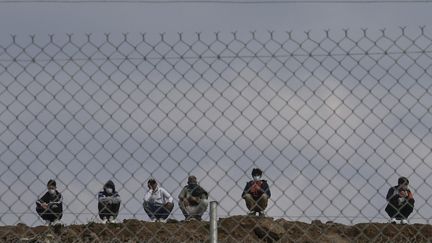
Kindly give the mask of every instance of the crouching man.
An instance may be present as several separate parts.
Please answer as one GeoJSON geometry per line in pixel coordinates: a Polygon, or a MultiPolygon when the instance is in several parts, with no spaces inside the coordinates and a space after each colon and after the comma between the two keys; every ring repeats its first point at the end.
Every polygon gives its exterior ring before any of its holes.
{"type": "Polygon", "coordinates": [[[189,176],[187,184],[182,190],[179,195],[179,206],[185,217],[186,221],[194,220],[198,220],[198,221],[202,220],[202,216],[208,207],[208,192],[199,185],[195,176],[189,176]]]}
{"type": "Polygon", "coordinates": [[[98,193],[98,206],[99,216],[102,221],[102,223],[115,223],[115,221],[118,215],[121,202],[120,196],[116,190],[113,181],[110,180],[104,185],[103,190],[98,193]]]}
{"type": "Polygon", "coordinates": [[[390,218],[390,223],[396,224],[398,219],[402,224],[409,224],[407,219],[413,211],[414,207],[414,203],[415,201],[412,193],[408,187],[409,183],[408,179],[405,177],[400,177],[398,180],[398,185],[390,188],[387,194],[386,198],[388,203],[385,209],[390,218]]]}
{"type": "Polygon", "coordinates": [[[44,220],[45,220],[47,225],[52,225],[59,224],[61,219],[63,215],[63,208],[62,201],[63,199],[61,193],[57,192],[56,183],[54,180],[48,180],[47,187],[48,191],[36,202],[36,210],[39,216],[44,220]]]}
{"type": "Polygon", "coordinates": [[[270,190],[266,180],[261,179],[263,172],[258,168],[254,168],[252,171],[252,176],[253,180],[249,181],[246,185],[242,193],[242,197],[245,201],[246,205],[249,210],[248,215],[255,215],[258,213],[260,217],[264,217],[265,213],[264,211],[268,204],[268,200],[271,196],[270,190]]]}

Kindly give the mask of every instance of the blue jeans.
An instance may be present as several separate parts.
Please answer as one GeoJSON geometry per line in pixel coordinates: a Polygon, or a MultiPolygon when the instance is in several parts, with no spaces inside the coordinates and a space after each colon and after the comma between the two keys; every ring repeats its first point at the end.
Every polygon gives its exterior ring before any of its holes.
{"type": "Polygon", "coordinates": [[[172,206],[169,208],[164,207],[164,205],[159,203],[145,202],[144,202],[143,206],[145,211],[150,218],[151,219],[167,219],[171,212],[173,208],[173,206],[172,206]]]}

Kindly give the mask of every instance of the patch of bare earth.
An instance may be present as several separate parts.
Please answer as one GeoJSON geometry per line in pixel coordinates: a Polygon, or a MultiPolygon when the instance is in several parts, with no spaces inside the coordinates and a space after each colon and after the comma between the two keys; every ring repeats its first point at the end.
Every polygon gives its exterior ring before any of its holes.
{"type": "MultiPolygon", "coordinates": [[[[378,223],[368,223],[353,225],[346,225],[334,223],[322,223],[318,221],[314,221],[310,224],[302,222],[295,222],[282,219],[263,218],[243,216],[235,216],[227,218],[220,218],[218,224],[218,242],[318,242],[322,243],[367,242],[432,242],[432,226],[419,224],[407,225],[397,225],[378,223]]],[[[182,242],[209,242],[209,222],[188,222],[172,220],[166,223],[156,223],[132,219],[116,224],[106,224],[90,223],[86,225],[53,226],[49,227],[45,226],[31,227],[21,224],[14,226],[6,226],[0,227],[0,242],[26,242],[39,243],[59,242],[63,243],[80,242],[182,242]]]]}

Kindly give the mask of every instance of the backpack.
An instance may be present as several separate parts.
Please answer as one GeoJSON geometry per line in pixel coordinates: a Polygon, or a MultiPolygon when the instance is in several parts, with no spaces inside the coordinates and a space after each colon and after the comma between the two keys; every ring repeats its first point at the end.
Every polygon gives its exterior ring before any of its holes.
{"type": "Polygon", "coordinates": [[[255,198],[259,198],[264,193],[262,189],[263,181],[261,180],[257,180],[259,181],[252,181],[251,185],[249,189],[249,193],[255,198]]]}

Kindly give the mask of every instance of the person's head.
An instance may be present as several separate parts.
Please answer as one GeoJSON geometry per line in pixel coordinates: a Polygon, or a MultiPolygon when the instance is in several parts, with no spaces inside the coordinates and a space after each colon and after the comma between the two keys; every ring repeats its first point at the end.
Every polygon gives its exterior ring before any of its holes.
{"type": "Polygon", "coordinates": [[[104,188],[103,188],[106,193],[109,194],[109,195],[114,193],[115,191],[115,186],[113,182],[114,181],[109,180],[104,186],[104,188]]]}
{"type": "Polygon", "coordinates": [[[252,171],[252,178],[255,180],[260,180],[262,176],[263,173],[261,169],[257,168],[254,168],[252,171]]]}
{"type": "Polygon", "coordinates": [[[405,189],[408,188],[409,182],[409,180],[405,177],[400,177],[398,180],[398,187],[401,188],[405,189]]]}
{"type": "Polygon", "coordinates": [[[47,188],[49,193],[52,195],[54,195],[56,192],[56,181],[52,179],[50,179],[47,184],[47,188]]]}
{"type": "Polygon", "coordinates": [[[190,185],[196,185],[197,183],[197,178],[196,177],[192,175],[193,176],[189,176],[188,179],[188,180],[187,184],[190,185]]]}
{"type": "Polygon", "coordinates": [[[148,185],[149,189],[154,190],[158,189],[157,188],[157,184],[158,185],[155,179],[152,178],[148,180],[148,185]]]}

